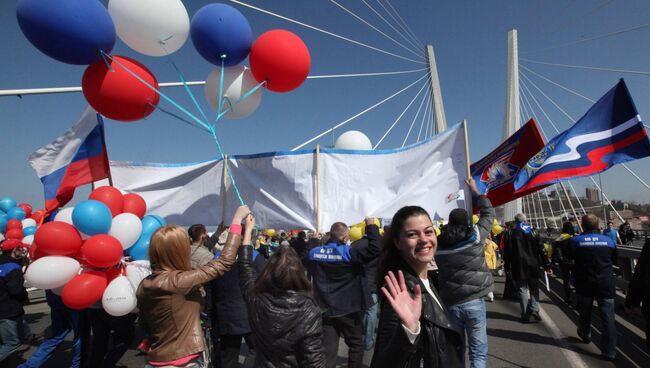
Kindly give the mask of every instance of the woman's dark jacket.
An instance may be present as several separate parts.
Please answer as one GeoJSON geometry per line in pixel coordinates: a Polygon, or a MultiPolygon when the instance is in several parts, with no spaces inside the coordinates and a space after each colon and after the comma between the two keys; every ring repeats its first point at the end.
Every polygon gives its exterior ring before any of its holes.
{"type": "Polygon", "coordinates": [[[507,232],[505,236],[504,258],[506,267],[506,272],[509,272],[513,280],[518,281],[536,279],[542,276],[540,265],[546,269],[550,269],[550,264],[547,254],[541,241],[536,231],[534,231],[530,225],[525,223],[517,223],[515,227],[507,232]]]}
{"type": "MultiPolygon", "coordinates": [[[[644,314],[646,315],[646,319],[650,317],[650,239],[645,242],[644,247],[640,255],[633,274],[632,280],[628,287],[628,293],[626,299],[626,307],[637,307],[642,304],[644,314]]],[[[646,320],[646,322],[650,327],[650,320],[646,320]]],[[[650,335],[646,338],[650,339],[650,335]]]]}
{"type": "Polygon", "coordinates": [[[255,278],[255,270],[252,259],[253,249],[251,245],[240,248],[238,261],[240,268],[240,286],[248,306],[250,324],[252,329],[252,338],[256,351],[254,367],[325,367],[325,356],[322,341],[322,322],[320,310],[315,300],[310,296],[303,293],[289,290],[279,294],[262,293],[257,294],[252,290],[255,278]]]}
{"type": "MultiPolygon", "coordinates": [[[[411,344],[398,317],[385,297],[381,294],[380,302],[381,310],[375,347],[371,367],[376,368],[443,368],[462,367],[461,361],[462,347],[461,336],[451,325],[446,313],[427,291],[420,279],[404,262],[392,271],[396,273],[398,269],[403,271],[407,287],[413,296],[416,283],[420,285],[423,297],[422,314],[420,318],[420,332],[413,344],[411,344]]],[[[438,299],[442,303],[441,299],[432,286],[433,291],[438,299]]],[[[433,285],[432,279],[428,282],[433,285]]]]}

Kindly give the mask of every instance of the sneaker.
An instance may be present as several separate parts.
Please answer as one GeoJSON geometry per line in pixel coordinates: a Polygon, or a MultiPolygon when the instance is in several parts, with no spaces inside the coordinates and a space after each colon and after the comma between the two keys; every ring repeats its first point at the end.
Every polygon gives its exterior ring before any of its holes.
{"type": "Polygon", "coordinates": [[[538,311],[534,311],[530,313],[533,318],[534,319],[539,322],[539,321],[543,320],[542,319],[538,311]]]}
{"type": "Polygon", "coordinates": [[[583,343],[589,343],[591,342],[589,334],[586,334],[582,332],[578,329],[577,332],[578,336],[579,336],[583,343]]]}

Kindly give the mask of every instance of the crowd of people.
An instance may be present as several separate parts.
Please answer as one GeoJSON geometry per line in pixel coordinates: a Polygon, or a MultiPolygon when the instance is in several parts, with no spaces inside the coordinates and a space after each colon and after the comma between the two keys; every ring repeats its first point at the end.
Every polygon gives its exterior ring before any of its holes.
{"type": "MultiPolygon", "coordinates": [[[[222,226],[210,237],[204,225],[194,225],[187,229],[174,225],[163,226],[152,235],[149,250],[151,274],[144,278],[137,289],[137,311],[117,318],[104,312],[99,305],[80,311],[65,307],[57,290],[46,290],[52,325],[48,336],[21,367],[41,367],[70,332],[74,334],[71,367],[114,367],[135,339],[135,324],[140,324],[147,336],[137,347],[146,354],[146,367],[238,367],[243,341],[254,355],[254,367],[336,367],[340,338],[349,348],[347,367],[362,367],[364,351],[374,349],[371,367],[386,367],[486,367],[488,350],[486,301],[494,301],[493,275],[504,267],[506,278],[504,296],[519,299],[522,323],[542,321],[539,299],[539,281],[557,265],[564,284],[565,301],[571,305],[576,300],[580,317],[576,335],[584,342],[590,342],[592,303],[596,300],[603,324],[600,348],[603,359],[616,359],[616,330],[614,320],[616,245],[621,236],[599,231],[599,218],[585,214],[576,232],[576,223],[565,221],[550,258],[538,234],[519,213],[500,235],[491,233],[495,212],[488,198],[480,193],[472,179],[467,181],[479,212],[478,222],[473,225],[471,214],[461,208],[450,212],[447,224],[438,229],[425,209],[407,205],[396,212],[382,234],[375,218],[366,218],[364,238],[351,242],[349,226],[337,221],[325,235],[285,232],[273,237],[255,233],[255,217],[245,205],[238,208],[228,227],[222,226]]],[[[23,278],[24,248],[4,249],[0,259],[0,362],[6,363],[21,343],[37,341],[44,337],[32,333],[24,318],[23,302],[27,299],[23,278]]],[[[630,311],[637,311],[640,306],[650,329],[650,241],[639,259],[625,304],[630,311]]]]}

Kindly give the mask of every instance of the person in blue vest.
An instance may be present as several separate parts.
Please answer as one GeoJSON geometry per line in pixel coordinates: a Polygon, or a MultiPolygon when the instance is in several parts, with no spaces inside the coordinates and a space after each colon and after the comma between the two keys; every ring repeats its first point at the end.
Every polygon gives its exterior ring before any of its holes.
{"type": "Polygon", "coordinates": [[[368,240],[367,244],[351,247],[349,243],[349,228],[341,222],[334,223],[330,229],[330,236],[328,242],[324,245],[313,248],[309,253],[310,269],[317,298],[323,311],[323,340],[328,368],[335,368],[339,342],[341,334],[349,348],[348,359],[348,368],[362,368],[364,349],[362,323],[362,312],[371,305],[366,300],[363,290],[363,265],[377,258],[382,250],[379,229],[372,218],[366,218],[366,236],[368,240]]]}
{"type": "Polygon", "coordinates": [[[616,245],[611,238],[598,232],[599,221],[598,217],[592,214],[588,214],[582,217],[582,222],[583,233],[570,239],[572,255],[570,255],[575,261],[575,284],[580,316],[577,333],[584,343],[589,343],[591,336],[591,317],[593,300],[596,299],[603,325],[600,346],[602,358],[613,361],[616,354],[615,298],[615,289],[613,267],[616,262],[616,245]]]}

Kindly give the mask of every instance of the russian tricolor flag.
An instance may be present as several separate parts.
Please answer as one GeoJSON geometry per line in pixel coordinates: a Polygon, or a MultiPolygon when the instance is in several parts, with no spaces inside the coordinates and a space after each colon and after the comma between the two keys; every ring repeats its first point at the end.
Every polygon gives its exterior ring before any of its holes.
{"type": "Polygon", "coordinates": [[[104,136],[102,117],[89,106],[75,125],[51,143],[31,154],[28,160],[36,172],[44,186],[45,198],[45,206],[48,213],[53,211],[63,206],[71,200],[77,187],[110,177],[110,171],[104,136]]]}

